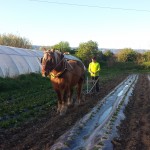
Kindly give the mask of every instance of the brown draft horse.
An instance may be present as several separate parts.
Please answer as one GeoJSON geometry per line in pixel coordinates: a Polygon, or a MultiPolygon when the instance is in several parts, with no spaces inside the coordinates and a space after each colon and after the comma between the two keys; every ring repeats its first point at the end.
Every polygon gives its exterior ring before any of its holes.
{"type": "Polygon", "coordinates": [[[41,61],[42,65],[42,76],[49,76],[55,91],[56,91],[58,98],[58,103],[57,112],[61,114],[59,115],[63,115],[66,113],[68,106],[72,104],[73,102],[72,98],[73,92],[73,87],[77,86],[77,101],[74,103],[79,104],[80,104],[82,87],[84,81],[85,73],[85,68],[82,62],[75,60],[67,60],[61,52],[52,50],[47,50],[49,51],[44,51],[44,55],[41,61]]]}

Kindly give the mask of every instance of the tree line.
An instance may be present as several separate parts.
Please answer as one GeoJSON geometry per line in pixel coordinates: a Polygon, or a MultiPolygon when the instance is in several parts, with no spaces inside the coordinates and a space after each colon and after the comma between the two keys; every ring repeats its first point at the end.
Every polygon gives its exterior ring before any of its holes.
{"type": "Polygon", "coordinates": [[[19,36],[17,36],[13,34],[0,34],[0,45],[10,46],[15,47],[21,48],[25,48],[29,49],[32,48],[32,44],[31,43],[27,38],[19,36]]]}
{"type": "MultiPolygon", "coordinates": [[[[85,65],[85,66],[89,66],[88,65],[91,60],[91,57],[96,56],[98,61],[101,63],[106,63],[109,68],[119,62],[124,63],[128,63],[128,62],[137,64],[148,69],[150,68],[150,51],[147,51],[143,53],[139,53],[139,52],[129,48],[120,49],[117,53],[114,54],[112,51],[108,50],[104,51],[105,52],[100,51],[98,47],[98,43],[94,41],[91,40],[83,43],[80,43],[78,47],[73,49],[70,46],[68,42],[64,41],[59,42],[59,43],[52,46],[45,46],[40,47],[40,50],[43,50],[43,48],[49,49],[54,48],[52,49],[56,49],[64,53],[67,52],[81,59],[85,65]]],[[[32,47],[32,45],[30,41],[26,38],[22,38],[22,37],[11,34],[2,34],[4,35],[0,35],[0,45],[12,46],[14,47],[31,49],[32,47]]]]}

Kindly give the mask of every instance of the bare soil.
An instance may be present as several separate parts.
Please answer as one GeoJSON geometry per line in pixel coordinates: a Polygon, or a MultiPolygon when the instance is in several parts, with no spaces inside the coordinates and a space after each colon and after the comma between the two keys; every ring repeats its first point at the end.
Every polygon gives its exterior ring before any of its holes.
{"type": "MultiPolygon", "coordinates": [[[[65,116],[60,116],[56,114],[56,109],[55,107],[50,110],[48,114],[41,119],[35,122],[30,122],[25,124],[19,128],[13,128],[6,130],[0,130],[0,149],[3,150],[48,150],[58,137],[64,133],[74,125],[76,121],[77,121],[81,118],[87,113],[96,105],[98,101],[104,97],[117,86],[120,82],[124,80],[126,76],[124,75],[110,81],[104,84],[100,83],[100,92],[96,94],[89,95],[85,95],[85,99],[80,106],[76,107],[71,106],[65,116]]],[[[120,137],[112,141],[116,150],[120,149],[123,150],[127,149],[134,150],[149,150],[150,148],[150,89],[150,85],[148,80],[145,75],[141,75],[138,81],[133,95],[126,111],[127,118],[126,119],[121,126],[119,130],[120,132],[120,137]]]]}
{"type": "Polygon", "coordinates": [[[139,79],[137,83],[132,96],[130,99],[130,101],[125,111],[126,119],[122,121],[122,122],[119,128],[119,138],[115,138],[112,142],[114,145],[114,149],[117,150],[150,150],[150,81],[148,81],[148,79],[146,75],[140,75],[139,79]]]}

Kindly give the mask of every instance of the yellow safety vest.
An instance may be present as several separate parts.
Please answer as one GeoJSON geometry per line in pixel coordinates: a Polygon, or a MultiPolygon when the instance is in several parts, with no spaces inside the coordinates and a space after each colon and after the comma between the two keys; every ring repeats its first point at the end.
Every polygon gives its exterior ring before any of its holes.
{"type": "Polygon", "coordinates": [[[92,77],[99,76],[100,68],[100,64],[97,62],[91,62],[89,65],[88,70],[90,73],[90,74],[92,77]]]}

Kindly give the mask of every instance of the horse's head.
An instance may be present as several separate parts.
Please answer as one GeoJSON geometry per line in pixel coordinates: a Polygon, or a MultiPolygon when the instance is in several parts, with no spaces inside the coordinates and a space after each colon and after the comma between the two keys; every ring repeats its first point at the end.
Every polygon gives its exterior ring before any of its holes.
{"type": "Polygon", "coordinates": [[[41,60],[42,68],[42,76],[44,76],[44,77],[49,75],[50,72],[55,68],[62,58],[62,54],[59,52],[52,50],[46,50],[48,51],[44,51],[44,54],[41,60]]]}
{"type": "Polygon", "coordinates": [[[49,72],[53,69],[55,64],[54,53],[53,51],[47,50],[49,51],[44,51],[44,54],[41,60],[42,68],[42,73],[41,71],[42,75],[43,76],[45,76],[43,77],[48,76],[49,72]]]}

